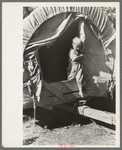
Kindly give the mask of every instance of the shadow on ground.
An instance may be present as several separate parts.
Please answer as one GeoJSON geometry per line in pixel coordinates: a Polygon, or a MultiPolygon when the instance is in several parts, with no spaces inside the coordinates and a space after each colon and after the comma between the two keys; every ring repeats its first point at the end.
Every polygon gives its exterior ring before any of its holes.
{"type": "MultiPolygon", "coordinates": [[[[51,129],[58,128],[62,127],[67,126],[78,124],[82,125],[91,123],[91,122],[95,121],[96,123],[101,125],[112,129],[115,130],[115,126],[110,125],[103,122],[102,122],[88,118],[84,117],[80,115],[76,115],[75,113],[62,109],[56,107],[55,106],[53,110],[48,110],[43,108],[37,107],[36,110],[36,120],[38,120],[38,122],[36,122],[36,124],[44,128],[47,127],[45,128],[51,129]]],[[[115,113],[115,102],[116,101],[107,99],[99,98],[92,98],[87,101],[86,105],[92,108],[104,111],[106,111],[115,113]]],[[[34,112],[33,108],[29,108],[31,109],[27,109],[23,110],[23,115],[25,115],[32,118],[34,117],[34,112]]],[[[22,121],[27,121],[25,120],[24,120],[22,121]]]]}
{"type": "MultiPolygon", "coordinates": [[[[85,118],[79,115],[78,114],[76,118],[76,115],[73,113],[62,109],[56,108],[52,109],[54,110],[49,110],[38,107],[37,106],[36,113],[36,120],[40,121],[35,123],[43,128],[48,127],[46,128],[51,129],[63,127],[72,125],[79,124],[84,125],[82,124],[87,124],[91,123],[91,120],[87,118],[85,118]]],[[[31,118],[35,117],[34,116],[34,113],[33,108],[29,108],[31,109],[27,109],[23,111],[23,114],[31,118]]],[[[28,119],[23,119],[23,123],[24,122],[28,119]]]]}

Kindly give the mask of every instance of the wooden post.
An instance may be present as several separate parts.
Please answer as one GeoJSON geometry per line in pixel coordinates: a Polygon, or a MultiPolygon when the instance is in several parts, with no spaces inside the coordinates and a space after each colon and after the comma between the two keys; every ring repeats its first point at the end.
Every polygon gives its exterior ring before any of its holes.
{"type": "Polygon", "coordinates": [[[101,121],[112,125],[116,125],[116,115],[113,113],[103,111],[90,108],[87,106],[80,106],[82,107],[78,107],[78,110],[79,114],[87,117],[101,121]]]}

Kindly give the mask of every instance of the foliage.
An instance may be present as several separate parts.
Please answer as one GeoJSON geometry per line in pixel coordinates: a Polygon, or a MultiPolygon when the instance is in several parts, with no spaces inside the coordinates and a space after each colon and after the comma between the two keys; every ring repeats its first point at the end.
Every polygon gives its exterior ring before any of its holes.
{"type": "Polygon", "coordinates": [[[23,19],[27,17],[35,8],[38,8],[36,7],[23,7],[23,19]]]}
{"type": "Polygon", "coordinates": [[[101,7],[105,12],[105,13],[108,17],[109,19],[113,24],[114,28],[116,28],[116,8],[114,7],[101,7]]]}

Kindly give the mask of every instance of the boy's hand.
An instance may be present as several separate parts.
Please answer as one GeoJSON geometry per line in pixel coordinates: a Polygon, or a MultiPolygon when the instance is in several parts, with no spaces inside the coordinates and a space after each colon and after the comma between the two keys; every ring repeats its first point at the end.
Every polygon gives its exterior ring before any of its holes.
{"type": "Polygon", "coordinates": [[[77,58],[81,58],[83,55],[83,53],[79,55],[78,54],[77,58]]]}
{"type": "Polygon", "coordinates": [[[79,60],[79,58],[80,60],[82,56],[83,58],[83,54],[80,54],[80,55],[76,57],[73,59],[72,58],[72,63],[74,61],[75,62],[79,60]]]}

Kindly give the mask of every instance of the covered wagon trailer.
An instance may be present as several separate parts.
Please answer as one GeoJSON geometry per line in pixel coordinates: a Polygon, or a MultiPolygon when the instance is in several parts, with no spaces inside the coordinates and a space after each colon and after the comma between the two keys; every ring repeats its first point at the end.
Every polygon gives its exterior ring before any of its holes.
{"type": "Polygon", "coordinates": [[[69,58],[68,54],[70,49],[72,45],[72,39],[77,36],[80,38],[84,32],[85,33],[84,46],[85,47],[83,61],[83,70],[85,81],[84,98],[93,97],[106,97],[108,93],[112,93],[114,89],[115,85],[115,43],[116,33],[112,23],[111,23],[103,10],[99,7],[79,7],[39,7],[34,10],[30,15],[23,20],[23,109],[29,108],[33,106],[33,100],[38,103],[35,105],[43,108],[52,109],[54,105],[61,104],[73,101],[80,99],[80,97],[77,85],[75,79],[70,81],[67,80],[67,71],[69,58]]]}

